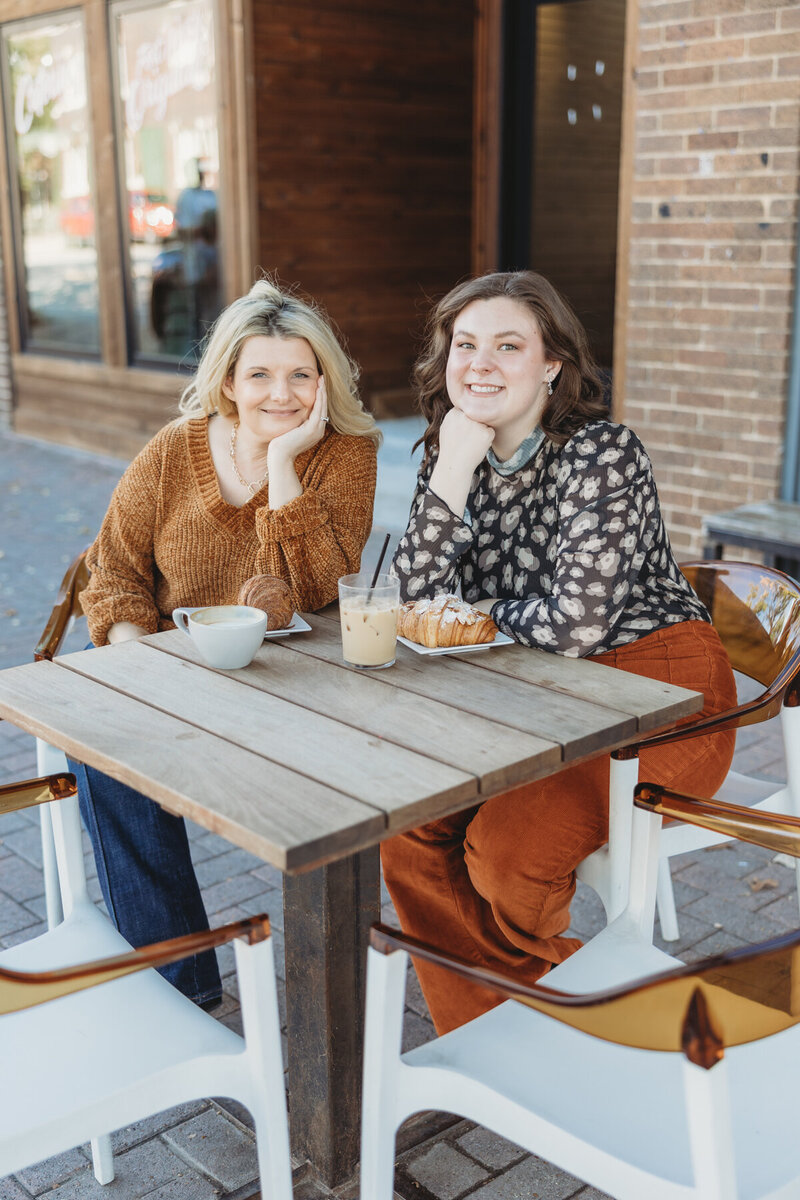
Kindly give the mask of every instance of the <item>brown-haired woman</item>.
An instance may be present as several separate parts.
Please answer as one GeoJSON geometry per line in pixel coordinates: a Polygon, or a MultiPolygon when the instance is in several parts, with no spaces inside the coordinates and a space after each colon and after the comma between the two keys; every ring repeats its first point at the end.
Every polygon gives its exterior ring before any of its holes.
{"type": "MultiPolygon", "coordinates": [[[[424,456],[407,530],[393,561],[405,600],[461,589],[464,599],[490,613],[500,629],[525,646],[595,661],[705,693],[704,716],[735,704],[733,672],[708,614],[676,564],[662,519],[649,457],[633,431],[607,419],[601,381],[580,322],[553,285],[535,272],[492,273],[456,286],[434,309],[425,350],[414,371],[420,405],[428,421],[424,456]]],[[[609,760],[606,756],[570,768],[382,844],[384,875],[403,928],[479,965],[517,970],[522,981],[533,982],[581,945],[566,932],[577,864],[607,840],[609,760]]],[[[731,765],[734,734],[724,733],[642,753],[642,778],[714,795],[731,765]]],[[[421,984],[439,1034],[459,1025],[493,1006],[486,990],[419,963],[421,984]]]]}

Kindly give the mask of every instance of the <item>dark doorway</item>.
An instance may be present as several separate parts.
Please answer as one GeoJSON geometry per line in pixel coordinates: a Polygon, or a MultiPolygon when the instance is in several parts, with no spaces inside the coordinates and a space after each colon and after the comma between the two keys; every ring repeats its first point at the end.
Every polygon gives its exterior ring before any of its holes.
{"type": "Polygon", "coordinates": [[[499,259],[504,269],[532,268],[547,276],[567,296],[586,326],[598,361],[607,369],[612,368],[618,193],[626,0],[506,0],[503,19],[502,132],[499,259]]]}

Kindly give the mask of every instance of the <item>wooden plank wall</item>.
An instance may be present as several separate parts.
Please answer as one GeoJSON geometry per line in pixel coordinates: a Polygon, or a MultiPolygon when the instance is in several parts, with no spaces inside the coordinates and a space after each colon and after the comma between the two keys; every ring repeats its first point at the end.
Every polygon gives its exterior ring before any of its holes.
{"type": "Polygon", "coordinates": [[[254,0],[254,23],[259,266],[319,298],[341,328],[362,371],[363,395],[377,416],[409,411],[408,379],[430,298],[438,297],[470,270],[473,59],[473,7],[463,0],[254,0]]]}
{"type": "Polygon", "coordinates": [[[531,266],[549,278],[563,291],[587,326],[595,352],[603,366],[611,366],[612,358],[623,63],[626,0],[579,0],[564,4],[542,4],[537,13],[536,79],[531,266]],[[599,61],[604,64],[603,74],[598,76],[594,65],[599,61]],[[569,124],[568,109],[575,110],[576,123],[569,124]],[[568,66],[575,67],[575,79],[568,78],[568,66]],[[600,119],[593,114],[593,105],[599,105],[600,119]]]}
{"type": "Polygon", "coordinates": [[[177,403],[187,379],[174,372],[172,377],[160,372],[109,367],[99,364],[88,365],[76,360],[19,354],[13,356],[17,406],[14,415],[14,428],[18,433],[129,460],[133,458],[155,432],[178,414],[177,403]]]}

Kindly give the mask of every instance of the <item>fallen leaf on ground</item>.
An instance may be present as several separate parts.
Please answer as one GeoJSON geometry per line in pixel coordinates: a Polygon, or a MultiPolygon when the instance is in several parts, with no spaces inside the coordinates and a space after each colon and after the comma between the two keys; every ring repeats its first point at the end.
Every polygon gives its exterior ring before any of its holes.
{"type": "Polygon", "coordinates": [[[772,878],[765,878],[761,879],[756,877],[749,881],[749,885],[752,892],[758,892],[765,889],[779,888],[779,882],[772,878]]]}

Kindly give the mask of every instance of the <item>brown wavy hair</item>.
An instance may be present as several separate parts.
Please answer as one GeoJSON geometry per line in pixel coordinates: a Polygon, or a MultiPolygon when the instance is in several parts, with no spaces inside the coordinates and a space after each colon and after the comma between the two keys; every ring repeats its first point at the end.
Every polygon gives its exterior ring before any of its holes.
{"type": "Polygon", "coordinates": [[[433,309],[428,323],[424,348],[414,367],[412,378],[417,394],[417,405],[429,423],[423,438],[426,461],[438,446],[439,429],[446,413],[452,406],[446,390],[446,369],[456,318],[465,307],[475,301],[502,297],[514,300],[525,306],[535,319],[542,337],[545,355],[548,360],[561,361],[561,370],[553,382],[553,394],[546,400],[540,423],[547,437],[557,445],[562,445],[589,420],[606,418],[608,414],[602,378],[589,348],[587,336],[583,326],[567,301],[545,277],[532,271],[490,272],[459,283],[433,309]]]}

